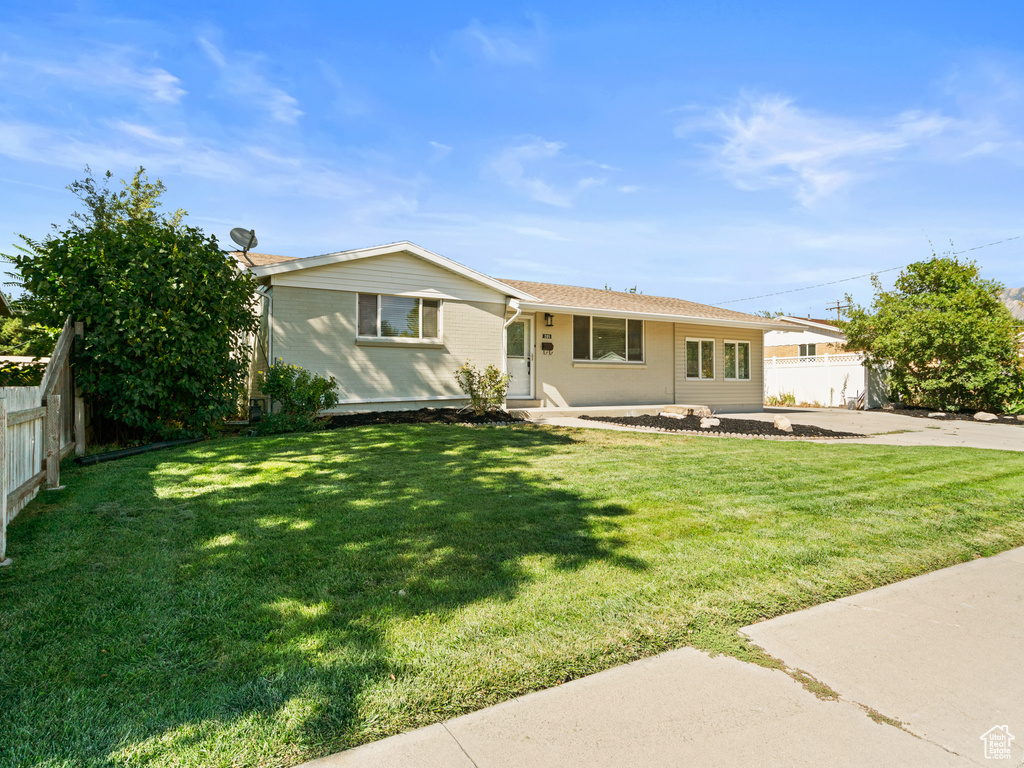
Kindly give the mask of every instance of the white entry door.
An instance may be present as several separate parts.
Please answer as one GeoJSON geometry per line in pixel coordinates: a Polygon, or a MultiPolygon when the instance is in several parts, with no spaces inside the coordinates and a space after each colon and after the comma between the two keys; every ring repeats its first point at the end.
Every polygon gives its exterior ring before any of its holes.
{"type": "Polygon", "coordinates": [[[509,324],[506,330],[507,369],[511,379],[507,395],[507,399],[532,399],[533,393],[532,351],[533,347],[532,330],[532,321],[527,318],[521,318],[509,324]]]}

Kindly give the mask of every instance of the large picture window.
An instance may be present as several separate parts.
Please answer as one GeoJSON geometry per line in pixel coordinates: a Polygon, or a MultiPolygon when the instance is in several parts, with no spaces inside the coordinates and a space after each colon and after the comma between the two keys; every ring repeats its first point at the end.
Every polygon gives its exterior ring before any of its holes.
{"type": "Polygon", "coordinates": [[[738,341],[724,341],[724,357],[725,379],[730,380],[750,380],[750,343],[738,341]]]}
{"type": "Polygon", "coordinates": [[[366,337],[399,338],[413,338],[430,339],[439,337],[439,318],[440,304],[439,300],[372,294],[358,294],[358,335],[366,337]]]}
{"type": "Polygon", "coordinates": [[[644,362],[643,342],[643,320],[573,315],[573,359],[580,361],[611,362],[644,362]]]}
{"type": "Polygon", "coordinates": [[[686,375],[688,379],[715,379],[714,339],[686,339],[686,375]]]}

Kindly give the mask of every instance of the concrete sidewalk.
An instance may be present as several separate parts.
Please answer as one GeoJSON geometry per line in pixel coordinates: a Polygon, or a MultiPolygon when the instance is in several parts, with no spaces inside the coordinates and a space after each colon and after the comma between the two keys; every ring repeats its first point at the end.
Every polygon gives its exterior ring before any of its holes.
{"type": "MultiPolygon", "coordinates": [[[[743,632],[790,667],[805,670],[841,694],[840,701],[819,700],[785,673],[687,648],[673,651],[523,697],[475,713],[305,764],[311,768],[422,767],[482,768],[654,766],[967,766],[993,764],[984,759],[982,735],[994,726],[1005,726],[1024,743],[1024,549],[1017,549],[748,627],[743,632]],[[867,708],[905,723],[905,730],[869,719],[867,708]]],[[[1014,742],[1011,758],[994,764],[1016,766],[1024,759],[1024,749],[1014,742]]]]}
{"type": "Polygon", "coordinates": [[[860,707],[842,701],[820,701],[785,674],[722,656],[713,658],[693,649],[681,649],[600,673],[459,718],[361,747],[306,764],[307,768],[533,768],[602,768],[642,766],[834,766],[899,765],[929,768],[966,765],[961,760],[938,747],[891,726],[873,722],[860,707]]]}
{"type": "Polygon", "coordinates": [[[980,766],[994,763],[985,759],[981,736],[995,726],[1006,726],[1017,739],[1010,744],[1012,757],[994,764],[1018,766],[1024,763],[1024,548],[959,565],[745,628],[744,633],[767,652],[809,673],[838,692],[844,699],[869,706],[903,722],[907,730],[980,766]]]}

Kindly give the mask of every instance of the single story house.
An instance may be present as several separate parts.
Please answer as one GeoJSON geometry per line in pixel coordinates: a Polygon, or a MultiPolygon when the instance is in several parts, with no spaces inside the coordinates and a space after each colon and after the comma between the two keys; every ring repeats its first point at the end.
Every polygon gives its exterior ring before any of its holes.
{"type": "Polygon", "coordinates": [[[763,332],[786,327],[782,322],[678,299],[529,281],[495,279],[406,241],[392,244],[304,258],[249,254],[251,264],[240,261],[259,281],[264,305],[254,364],[261,368],[278,359],[337,379],[341,400],[337,411],[456,406],[468,403],[455,380],[454,371],[467,360],[481,368],[493,364],[512,375],[507,398],[509,407],[690,404],[732,411],[757,411],[763,407],[763,332]]]}

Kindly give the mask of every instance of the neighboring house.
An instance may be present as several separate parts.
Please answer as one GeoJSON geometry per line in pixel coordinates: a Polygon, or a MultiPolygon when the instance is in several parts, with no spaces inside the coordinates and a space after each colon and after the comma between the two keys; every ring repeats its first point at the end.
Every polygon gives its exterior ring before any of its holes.
{"type": "Polygon", "coordinates": [[[765,358],[776,357],[804,357],[844,352],[846,338],[844,332],[835,324],[827,320],[782,316],[778,319],[799,326],[785,330],[775,330],[765,333],[765,358]]]}
{"type": "Polygon", "coordinates": [[[736,411],[761,410],[763,397],[763,331],[784,328],[785,323],[683,300],[553,284],[495,279],[405,241],[393,244],[299,259],[249,253],[255,267],[247,265],[264,292],[263,320],[255,360],[259,367],[276,358],[337,379],[341,400],[338,410],[371,410],[464,404],[467,400],[455,381],[454,370],[468,360],[480,368],[492,364],[512,374],[508,403],[514,407],[563,407],[604,405],[691,404],[736,411]]]}
{"type": "Polygon", "coordinates": [[[778,398],[791,394],[797,403],[831,407],[845,407],[851,400],[867,407],[878,407],[886,402],[884,377],[865,366],[863,353],[845,351],[846,336],[838,326],[827,320],[781,316],[779,319],[791,324],[789,329],[768,331],[765,335],[765,398],[778,398]]]}

